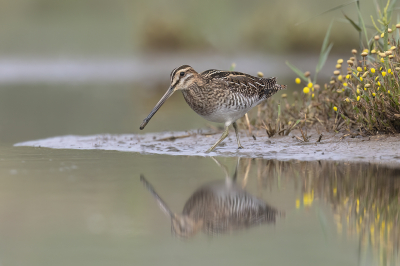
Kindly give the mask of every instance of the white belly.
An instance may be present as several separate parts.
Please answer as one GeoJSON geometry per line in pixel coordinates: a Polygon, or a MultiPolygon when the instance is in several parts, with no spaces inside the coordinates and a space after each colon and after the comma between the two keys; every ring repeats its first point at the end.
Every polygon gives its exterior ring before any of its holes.
{"type": "Polygon", "coordinates": [[[248,109],[242,109],[238,110],[232,109],[219,109],[212,113],[212,114],[205,116],[202,115],[205,119],[210,121],[220,123],[224,123],[226,127],[227,126],[228,126],[237,120],[245,115],[251,108],[246,108],[248,109]]]}

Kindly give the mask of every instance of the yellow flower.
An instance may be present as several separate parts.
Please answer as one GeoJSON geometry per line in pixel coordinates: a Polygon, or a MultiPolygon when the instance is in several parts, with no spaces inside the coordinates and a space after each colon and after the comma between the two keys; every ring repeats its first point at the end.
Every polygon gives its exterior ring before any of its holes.
{"type": "Polygon", "coordinates": [[[363,80],[363,78],[361,76],[360,79],[361,83],[363,80]]]}
{"type": "Polygon", "coordinates": [[[350,74],[346,75],[346,79],[350,79],[350,75],[348,75],[350,74]]]}
{"type": "Polygon", "coordinates": [[[362,71],[362,68],[361,67],[357,67],[357,71],[360,72],[362,71]]]}
{"type": "Polygon", "coordinates": [[[337,107],[335,105],[333,108],[334,111],[337,111],[337,107]]]}
{"type": "Polygon", "coordinates": [[[372,51],[371,49],[371,54],[375,54],[376,52],[377,51],[373,49],[372,51]]]}
{"type": "Polygon", "coordinates": [[[357,101],[360,101],[360,96],[357,96],[357,101]]]}
{"type": "Polygon", "coordinates": [[[382,73],[383,78],[384,77],[386,76],[386,72],[384,70],[382,73]]]}
{"type": "Polygon", "coordinates": [[[370,69],[370,70],[373,75],[375,73],[375,69],[373,68],[370,69]]]}
{"type": "Polygon", "coordinates": [[[364,71],[368,70],[366,69],[368,68],[364,67],[364,71]]]}
{"type": "Polygon", "coordinates": [[[295,81],[296,84],[300,84],[301,82],[300,78],[296,78],[295,81]]]}
{"type": "Polygon", "coordinates": [[[314,98],[315,94],[314,96],[314,92],[312,95],[312,98],[314,98]]]}
{"type": "Polygon", "coordinates": [[[337,62],[337,64],[342,64],[343,63],[343,59],[338,59],[337,62]]]}
{"type": "Polygon", "coordinates": [[[313,87],[313,83],[309,82],[307,86],[308,88],[312,88],[313,87]]]}
{"type": "Polygon", "coordinates": [[[304,206],[311,206],[314,198],[314,191],[311,191],[311,193],[304,193],[303,196],[303,202],[304,206]]]}
{"type": "Polygon", "coordinates": [[[382,71],[383,67],[379,67],[381,68],[378,70],[382,71]]]}
{"type": "Polygon", "coordinates": [[[380,88],[380,87],[378,87],[377,89],[379,92],[380,88]]]}
{"type": "Polygon", "coordinates": [[[382,33],[381,36],[382,39],[384,37],[384,33],[382,33]]]}
{"type": "Polygon", "coordinates": [[[339,75],[338,78],[339,81],[342,81],[343,78],[342,75],[339,75]]]}
{"type": "Polygon", "coordinates": [[[393,46],[389,49],[394,50],[396,49],[396,46],[393,46]]]}
{"type": "Polygon", "coordinates": [[[343,93],[345,90],[345,88],[342,88],[343,93]]]}
{"type": "Polygon", "coordinates": [[[345,100],[346,102],[350,102],[349,98],[346,98],[345,100]]]}
{"type": "Polygon", "coordinates": [[[375,97],[377,95],[374,93],[372,93],[372,96],[375,97]]]}
{"type": "Polygon", "coordinates": [[[383,57],[382,59],[381,57],[380,62],[383,63],[385,62],[383,57]]]}
{"type": "Polygon", "coordinates": [[[367,89],[365,86],[364,88],[365,92],[367,89]]]}
{"type": "Polygon", "coordinates": [[[357,91],[357,94],[360,94],[360,91],[357,87],[356,93],[357,91]]]}
{"type": "Polygon", "coordinates": [[[378,86],[381,86],[381,84],[379,80],[377,83],[378,86]]]}
{"type": "Polygon", "coordinates": [[[390,69],[388,69],[388,73],[391,74],[392,72],[392,70],[390,69]]]}
{"type": "Polygon", "coordinates": [[[379,79],[379,77],[378,75],[375,79],[375,81],[379,79]]]}
{"type": "Polygon", "coordinates": [[[345,86],[347,86],[349,85],[345,82],[344,81],[343,86],[347,87],[345,86]]]}
{"type": "Polygon", "coordinates": [[[390,94],[390,90],[388,90],[389,95],[390,94]]]}
{"type": "Polygon", "coordinates": [[[304,87],[303,90],[304,93],[307,94],[309,93],[310,89],[308,87],[304,87]]]}
{"type": "Polygon", "coordinates": [[[370,51],[368,49],[364,49],[363,52],[368,53],[370,51]]]}

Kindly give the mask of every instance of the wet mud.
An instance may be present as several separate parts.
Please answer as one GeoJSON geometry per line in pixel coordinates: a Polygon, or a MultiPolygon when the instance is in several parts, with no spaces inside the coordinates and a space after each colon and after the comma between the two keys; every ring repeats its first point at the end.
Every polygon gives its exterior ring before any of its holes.
{"type": "Polygon", "coordinates": [[[345,134],[324,133],[319,143],[320,134],[313,132],[308,132],[309,142],[302,141],[301,133],[295,130],[288,136],[277,136],[270,138],[263,132],[253,132],[255,139],[247,134],[241,132],[241,142],[244,148],[238,151],[234,132],[230,133],[226,140],[211,153],[205,152],[220,137],[220,133],[194,131],[182,132],[166,132],[142,134],[135,134],[113,135],[107,134],[84,136],[68,135],[18,143],[14,146],[27,146],[58,149],[84,149],[111,150],[152,154],[196,156],[223,156],[230,157],[239,156],[243,157],[288,160],[300,160],[304,161],[319,160],[330,160],[392,164],[400,164],[400,135],[385,135],[352,137],[345,134]]]}

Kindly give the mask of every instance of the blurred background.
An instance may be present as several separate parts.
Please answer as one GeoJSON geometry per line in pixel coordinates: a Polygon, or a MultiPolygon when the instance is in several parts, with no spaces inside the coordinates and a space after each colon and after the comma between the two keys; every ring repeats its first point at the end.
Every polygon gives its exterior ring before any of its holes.
{"type": "MultiPolygon", "coordinates": [[[[194,241],[180,241],[171,237],[170,224],[139,180],[139,175],[144,174],[175,211],[180,212],[193,191],[206,183],[225,179],[223,171],[209,158],[141,154],[96,150],[59,150],[29,147],[12,147],[17,142],[70,134],[85,135],[107,133],[116,134],[187,130],[204,127],[209,124],[189,108],[180,93],[172,96],[154,117],[143,132],[139,132],[139,125],[168,88],[170,72],[179,65],[188,64],[199,72],[209,69],[229,69],[232,63],[236,63],[236,70],[255,75],[260,70],[267,76],[276,76],[280,84],[288,84],[288,93],[303,88],[293,82],[296,76],[285,64],[286,59],[304,71],[315,69],[321,45],[330,22],[335,19],[330,40],[335,44],[323,72],[319,75],[321,84],[327,81],[335,67],[336,59],[351,56],[351,48],[358,48],[358,34],[350,24],[343,22],[343,12],[357,22],[355,3],[329,13],[317,15],[348,1],[310,0],[248,1],[134,0],[0,0],[0,265],[198,265],[202,264],[234,265],[271,263],[278,265],[395,265],[399,260],[398,199],[399,191],[398,172],[371,165],[330,162],[279,162],[264,160],[247,160],[241,166],[239,181],[248,175],[248,191],[288,214],[275,225],[259,227],[230,236],[211,239],[200,233],[194,241]]],[[[372,1],[360,2],[365,22],[370,25],[370,14],[375,14],[372,1]]],[[[223,162],[233,174],[236,158],[225,158],[223,162]]]]}
{"type": "MultiPolygon", "coordinates": [[[[87,58],[136,56],[145,54],[180,53],[212,53],[228,56],[248,53],[281,54],[305,52],[317,53],[320,47],[328,25],[333,18],[343,19],[342,11],[357,22],[357,13],[354,3],[336,11],[311,19],[327,10],[350,1],[307,0],[297,1],[290,0],[276,1],[265,1],[255,0],[245,1],[186,1],[180,0],[168,1],[154,0],[150,1],[140,0],[71,0],[67,1],[55,0],[1,0],[0,54],[4,56],[45,57],[87,58]]],[[[358,36],[348,24],[337,22],[332,32],[332,40],[335,44],[335,51],[352,48],[356,45],[358,36]]],[[[369,14],[373,14],[373,1],[363,1],[360,6],[365,15],[365,20],[370,24],[369,14]]]]}
{"type": "MultiPolygon", "coordinates": [[[[121,133],[137,133],[140,122],[148,113],[167,88],[171,70],[182,64],[189,64],[200,72],[211,68],[228,69],[232,63],[236,63],[236,70],[252,74],[261,71],[267,76],[276,76],[281,84],[287,84],[291,90],[302,89],[294,84],[295,76],[285,64],[286,59],[305,71],[315,69],[321,45],[330,21],[335,20],[330,39],[334,44],[332,54],[350,56],[350,49],[358,47],[358,34],[349,23],[344,23],[342,11],[357,22],[355,2],[339,10],[317,16],[325,11],[348,2],[323,0],[243,1],[214,1],[108,0],[0,0],[0,142],[12,143],[31,139],[70,134],[121,133]]],[[[188,108],[180,96],[174,95],[149,124],[146,131],[173,130],[185,130],[205,126],[207,122],[199,117],[188,108]]],[[[373,0],[360,3],[366,21],[370,21],[369,16],[373,11],[373,0]]],[[[325,77],[333,70],[337,56],[331,56],[325,68],[325,77]]]]}

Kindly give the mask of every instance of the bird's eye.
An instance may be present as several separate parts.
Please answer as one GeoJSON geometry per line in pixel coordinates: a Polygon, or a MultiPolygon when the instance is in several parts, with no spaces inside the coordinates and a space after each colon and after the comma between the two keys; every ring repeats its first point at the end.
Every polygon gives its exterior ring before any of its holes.
{"type": "Polygon", "coordinates": [[[185,72],[180,72],[180,76],[184,76],[185,74],[185,72]]]}

